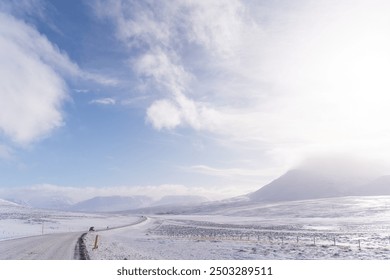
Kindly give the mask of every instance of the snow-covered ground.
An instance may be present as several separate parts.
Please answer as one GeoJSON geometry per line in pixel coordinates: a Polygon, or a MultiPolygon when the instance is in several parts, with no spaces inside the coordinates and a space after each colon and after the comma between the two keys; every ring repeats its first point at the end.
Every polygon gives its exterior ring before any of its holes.
{"type": "Polygon", "coordinates": [[[193,215],[159,215],[149,216],[147,221],[136,226],[98,233],[89,233],[86,238],[87,248],[92,259],[390,259],[390,197],[349,197],[304,201],[264,204],[239,204],[217,209],[213,206],[214,213],[193,215]],[[93,249],[96,235],[98,235],[98,249],[93,249]]]}
{"type": "Polygon", "coordinates": [[[221,217],[210,216],[170,219],[166,217],[150,217],[147,222],[134,227],[125,228],[105,232],[91,233],[87,235],[86,242],[90,257],[94,259],[390,259],[390,241],[384,232],[378,233],[368,230],[366,226],[362,227],[354,226],[352,233],[349,226],[335,228],[333,225],[323,224],[310,225],[306,227],[302,225],[281,225],[263,224],[259,221],[250,225],[239,223],[223,223],[224,217],[218,223],[206,221],[211,220],[217,221],[221,217]],[[98,235],[98,248],[93,250],[96,235],[98,235]]]}
{"type": "Polygon", "coordinates": [[[22,206],[11,202],[5,201],[0,199],[0,240],[12,239],[16,238],[53,233],[75,232],[86,231],[93,225],[96,229],[101,228],[111,227],[128,224],[138,219],[137,217],[133,216],[117,214],[98,214],[54,211],[38,209],[22,206]]]}
{"type": "MultiPolygon", "coordinates": [[[[266,204],[238,202],[218,207],[214,205],[204,206],[200,214],[198,206],[192,213],[186,208],[186,214],[166,215],[148,214],[145,218],[135,214],[88,214],[44,211],[24,208],[14,205],[4,205],[0,207],[0,218],[1,231],[14,233],[3,234],[3,237],[14,238],[20,235],[32,235],[41,234],[42,220],[45,220],[44,227],[53,232],[85,231],[91,226],[95,226],[98,231],[88,233],[84,239],[90,259],[272,259],[390,259],[390,197],[347,197],[266,204]],[[98,247],[95,248],[96,235],[98,247]]],[[[172,212],[179,213],[181,209],[176,209],[172,212]]]]}
{"type": "Polygon", "coordinates": [[[64,212],[36,209],[19,205],[11,202],[5,201],[0,199],[0,259],[72,259],[77,257],[76,244],[82,233],[87,231],[92,225],[97,229],[105,229],[108,227],[113,227],[127,225],[139,219],[138,217],[126,215],[118,215],[91,214],[64,212]]]}

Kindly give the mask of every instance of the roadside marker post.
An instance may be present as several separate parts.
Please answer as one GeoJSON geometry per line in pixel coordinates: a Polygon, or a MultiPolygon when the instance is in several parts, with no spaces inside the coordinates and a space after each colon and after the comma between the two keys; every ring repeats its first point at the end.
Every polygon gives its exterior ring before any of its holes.
{"type": "Polygon", "coordinates": [[[96,235],[95,239],[94,248],[93,246],[94,251],[96,249],[98,249],[98,235],[96,235]]]}

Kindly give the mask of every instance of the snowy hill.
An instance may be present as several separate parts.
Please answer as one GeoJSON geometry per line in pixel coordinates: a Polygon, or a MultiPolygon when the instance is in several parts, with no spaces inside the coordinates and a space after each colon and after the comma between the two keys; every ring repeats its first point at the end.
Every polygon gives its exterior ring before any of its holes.
{"type": "Polygon", "coordinates": [[[159,200],[155,201],[151,198],[146,196],[128,196],[130,197],[118,196],[96,197],[75,204],[66,209],[72,211],[95,212],[113,212],[131,210],[142,208],[166,206],[170,206],[191,205],[201,203],[209,200],[205,197],[199,196],[188,196],[174,195],[172,196],[167,196],[163,197],[159,200]]]}
{"type": "Polygon", "coordinates": [[[390,195],[390,176],[382,176],[372,181],[357,188],[356,187],[355,194],[358,195],[370,196],[381,195],[390,195]]]}
{"type": "Polygon", "coordinates": [[[257,191],[249,195],[252,201],[282,201],[297,200],[321,198],[332,197],[336,197],[346,195],[346,193],[342,191],[337,181],[331,178],[308,171],[298,170],[291,170],[257,191]]]}
{"type": "Polygon", "coordinates": [[[144,196],[133,196],[129,197],[119,196],[109,196],[105,197],[95,197],[75,204],[68,209],[72,211],[95,212],[111,212],[120,211],[139,208],[149,206],[152,202],[151,198],[144,196]]]}
{"type": "Polygon", "coordinates": [[[342,178],[335,176],[325,175],[318,172],[297,169],[289,171],[285,174],[251,194],[248,195],[251,201],[257,202],[262,201],[287,201],[326,198],[358,195],[365,196],[369,196],[390,195],[390,176],[384,176],[371,181],[360,180],[353,178],[342,178]]]}
{"type": "Polygon", "coordinates": [[[20,205],[14,202],[8,201],[9,200],[0,199],[0,207],[11,206],[20,206],[20,205]]]}
{"type": "Polygon", "coordinates": [[[72,200],[66,197],[62,196],[55,196],[41,195],[43,196],[35,195],[37,196],[32,196],[28,198],[6,198],[7,200],[15,203],[19,205],[36,208],[43,209],[61,210],[65,209],[69,207],[73,204],[72,200]]]}
{"type": "Polygon", "coordinates": [[[6,203],[16,205],[38,209],[47,209],[65,211],[88,212],[113,212],[131,210],[141,208],[161,206],[178,206],[199,204],[208,201],[207,197],[192,195],[175,195],[165,196],[158,200],[156,200],[150,197],[141,195],[129,196],[97,196],[90,199],[80,201],[74,204],[71,199],[61,196],[54,196],[50,197],[46,195],[40,196],[36,195],[28,198],[12,198],[4,200],[1,200],[0,206],[6,203]]]}

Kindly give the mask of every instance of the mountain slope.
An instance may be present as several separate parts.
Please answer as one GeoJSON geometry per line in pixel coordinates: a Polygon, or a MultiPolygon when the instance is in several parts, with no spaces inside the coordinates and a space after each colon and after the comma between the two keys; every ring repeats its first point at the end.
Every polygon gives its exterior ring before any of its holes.
{"type": "Polygon", "coordinates": [[[41,195],[43,196],[38,196],[27,198],[7,198],[7,200],[15,203],[19,205],[36,208],[43,209],[61,210],[66,209],[72,205],[73,204],[72,200],[66,197],[62,196],[55,196],[41,195]]]}
{"type": "Polygon", "coordinates": [[[369,196],[384,195],[390,195],[390,176],[382,176],[372,181],[357,188],[354,194],[359,195],[369,196]]]}
{"type": "Polygon", "coordinates": [[[0,198],[0,206],[22,206],[14,202],[8,201],[10,200],[5,200],[0,198]]]}
{"type": "Polygon", "coordinates": [[[320,198],[335,197],[346,195],[348,195],[347,186],[346,182],[341,182],[329,177],[312,172],[303,170],[291,170],[257,191],[249,195],[250,199],[253,201],[284,201],[299,200],[320,198]]]}
{"type": "Polygon", "coordinates": [[[358,178],[358,173],[354,178],[350,178],[325,175],[318,172],[297,169],[289,171],[280,177],[256,191],[248,195],[251,201],[287,201],[326,198],[348,196],[373,196],[390,195],[390,176],[385,176],[372,180],[358,178]]]}
{"type": "Polygon", "coordinates": [[[149,197],[143,196],[133,196],[129,197],[117,196],[109,196],[105,197],[95,197],[75,204],[68,209],[73,211],[96,212],[109,212],[120,211],[139,208],[144,207],[149,205],[153,202],[149,197]]]}

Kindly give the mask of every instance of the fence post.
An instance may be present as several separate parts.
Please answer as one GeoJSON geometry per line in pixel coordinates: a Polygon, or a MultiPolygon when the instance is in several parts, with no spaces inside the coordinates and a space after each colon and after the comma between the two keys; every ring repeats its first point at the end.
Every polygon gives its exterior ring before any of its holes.
{"type": "Polygon", "coordinates": [[[313,239],[314,241],[314,245],[316,245],[316,240],[315,235],[313,239]]]}
{"type": "Polygon", "coordinates": [[[361,244],[360,239],[358,240],[359,246],[359,250],[361,250],[361,244]]]}
{"type": "Polygon", "coordinates": [[[334,246],[336,246],[336,238],[334,236],[334,246]]]}
{"type": "Polygon", "coordinates": [[[95,240],[94,246],[93,249],[97,249],[98,247],[98,235],[96,235],[95,240]]]}
{"type": "Polygon", "coordinates": [[[297,244],[299,241],[299,237],[297,235],[297,244]]]}

